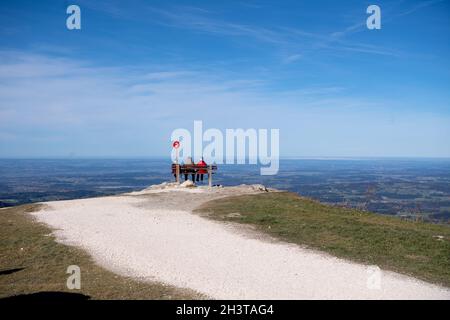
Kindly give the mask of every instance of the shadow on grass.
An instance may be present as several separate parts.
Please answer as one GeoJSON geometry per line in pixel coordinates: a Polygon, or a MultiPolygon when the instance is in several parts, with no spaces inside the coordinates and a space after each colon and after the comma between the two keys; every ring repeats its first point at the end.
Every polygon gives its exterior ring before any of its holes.
{"type": "Polygon", "coordinates": [[[17,268],[4,270],[0,271],[0,276],[3,275],[7,275],[12,274],[14,273],[22,270],[26,268],[20,267],[22,268],[17,268]]]}
{"type": "Polygon", "coordinates": [[[78,293],[60,292],[36,292],[38,293],[25,294],[17,295],[0,299],[4,302],[16,302],[29,301],[52,302],[57,302],[78,301],[82,301],[89,300],[90,296],[78,293]]]}

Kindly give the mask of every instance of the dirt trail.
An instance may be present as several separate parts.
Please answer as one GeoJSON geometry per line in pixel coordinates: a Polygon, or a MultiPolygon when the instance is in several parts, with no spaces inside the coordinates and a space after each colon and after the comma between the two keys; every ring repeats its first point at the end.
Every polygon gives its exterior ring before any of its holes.
{"type": "Polygon", "coordinates": [[[56,229],[55,234],[60,241],[81,247],[88,251],[100,265],[115,272],[145,280],[163,282],[174,286],[196,290],[213,298],[230,299],[450,299],[450,290],[390,272],[381,272],[380,288],[376,289],[376,282],[370,280],[371,271],[366,266],[335,258],[322,253],[275,241],[269,241],[263,236],[247,235],[239,228],[210,220],[191,213],[192,209],[206,201],[232,195],[262,192],[260,187],[244,186],[208,189],[204,188],[177,188],[172,185],[163,185],[120,196],[106,197],[66,201],[48,202],[46,209],[32,214],[39,220],[56,229]]]}

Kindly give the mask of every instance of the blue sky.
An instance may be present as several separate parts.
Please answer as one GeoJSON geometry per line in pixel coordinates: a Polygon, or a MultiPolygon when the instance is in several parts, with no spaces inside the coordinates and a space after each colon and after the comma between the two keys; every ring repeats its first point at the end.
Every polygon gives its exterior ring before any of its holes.
{"type": "Polygon", "coordinates": [[[192,129],[194,120],[203,120],[204,128],[280,128],[281,156],[377,157],[381,156],[430,157],[450,157],[450,1],[244,1],[18,1],[0,2],[0,157],[104,157],[168,156],[170,151],[170,134],[176,128],[192,129]],[[66,9],[72,3],[81,7],[82,29],[69,31],[66,27],[66,9]],[[366,8],[371,4],[380,5],[382,15],[382,30],[368,30],[366,8]]]}

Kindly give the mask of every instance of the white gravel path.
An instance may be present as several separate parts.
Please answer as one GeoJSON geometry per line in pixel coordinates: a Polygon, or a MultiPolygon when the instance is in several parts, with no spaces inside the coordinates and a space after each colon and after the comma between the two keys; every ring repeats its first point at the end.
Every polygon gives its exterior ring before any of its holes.
{"type": "MultiPolygon", "coordinates": [[[[270,241],[247,235],[229,225],[222,224],[176,208],[191,208],[199,203],[199,193],[205,196],[209,191],[199,189],[170,191],[166,189],[137,193],[133,195],[51,202],[47,202],[47,208],[32,214],[39,220],[56,229],[55,234],[60,241],[81,247],[88,251],[100,265],[115,272],[146,280],[162,282],[178,287],[189,288],[218,299],[450,299],[450,290],[390,272],[381,272],[381,289],[367,287],[369,276],[373,274],[364,266],[339,259],[317,252],[281,242],[270,241]]],[[[220,193],[210,194],[212,198],[227,195],[227,190],[220,193]]],[[[252,191],[234,188],[231,193],[252,191]]]]}

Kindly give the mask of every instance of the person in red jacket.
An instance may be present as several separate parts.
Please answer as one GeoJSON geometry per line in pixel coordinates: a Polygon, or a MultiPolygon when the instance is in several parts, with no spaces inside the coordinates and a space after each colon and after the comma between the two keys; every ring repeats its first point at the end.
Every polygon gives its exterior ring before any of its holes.
{"type": "Polygon", "coordinates": [[[197,164],[198,167],[204,167],[205,169],[199,169],[197,173],[196,181],[198,182],[200,178],[201,181],[203,181],[204,175],[205,174],[207,173],[206,166],[207,168],[207,165],[203,158],[203,156],[200,161],[197,164]]]}

